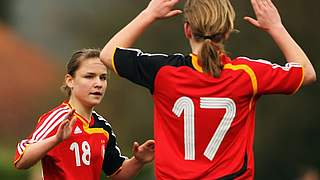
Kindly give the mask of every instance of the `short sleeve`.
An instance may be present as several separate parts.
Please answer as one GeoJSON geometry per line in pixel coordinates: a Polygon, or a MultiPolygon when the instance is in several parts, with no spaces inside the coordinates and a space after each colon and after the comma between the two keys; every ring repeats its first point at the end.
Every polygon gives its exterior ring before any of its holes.
{"type": "Polygon", "coordinates": [[[145,53],[137,49],[117,48],[116,49],[112,60],[114,69],[117,74],[131,81],[136,84],[140,85],[149,89],[152,94],[154,86],[154,81],[156,77],[157,73],[161,67],[168,65],[175,66],[179,66],[185,64],[185,57],[181,54],[175,54],[171,55],[163,54],[155,54],[145,53]]]}
{"type": "Polygon", "coordinates": [[[56,132],[58,128],[60,123],[64,120],[67,115],[69,111],[69,108],[65,107],[66,108],[58,108],[45,114],[40,117],[35,129],[34,130],[31,135],[30,135],[25,139],[21,141],[17,144],[16,152],[14,160],[14,164],[15,164],[20,160],[24,153],[26,149],[29,145],[53,136],[56,132]]]}
{"type": "Polygon", "coordinates": [[[303,68],[300,64],[296,63],[288,63],[283,66],[276,64],[272,64],[271,62],[264,60],[251,60],[247,59],[247,63],[254,72],[256,78],[257,86],[257,93],[261,95],[264,94],[293,94],[298,91],[303,81],[303,68]]]}
{"type": "Polygon", "coordinates": [[[112,129],[110,124],[106,122],[105,125],[107,126],[103,129],[106,129],[109,134],[109,140],[106,146],[104,157],[103,166],[103,170],[107,176],[111,176],[115,174],[120,171],[123,163],[127,158],[127,157],[122,155],[119,147],[117,146],[116,137],[112,129]]]}

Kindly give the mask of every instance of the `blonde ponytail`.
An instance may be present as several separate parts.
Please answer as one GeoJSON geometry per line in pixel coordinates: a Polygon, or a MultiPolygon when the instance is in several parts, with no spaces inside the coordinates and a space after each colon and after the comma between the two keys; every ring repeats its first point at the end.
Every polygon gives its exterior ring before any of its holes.
{"type": "Polygon", "coordinates": [[[234,25],[235,13],[233,8],[229,0],[187,0],[185,4],[184,11],[184,16],[185,20],[190,26],[194,39],[202,44],[202,47],[197,57],[201,60],[203,71],[215,77],[219,77],[222,69],[223,68],[223,64],[220,59],[220,54],[224,52],[224,48],[223,44],[226,39],[230,33],[234,31],[234,25]]]}
{"type": "Polygon", "coordinates": [[[209,39],[205,39],[203,43],[202,47],[198,56],[201,62],[203,71],[208,74],[214,77],[219,77],[223,66],[222,62],[220,60],[219,54],[220,54],[218,45],[213,44],[213,42],[209,39]]]}

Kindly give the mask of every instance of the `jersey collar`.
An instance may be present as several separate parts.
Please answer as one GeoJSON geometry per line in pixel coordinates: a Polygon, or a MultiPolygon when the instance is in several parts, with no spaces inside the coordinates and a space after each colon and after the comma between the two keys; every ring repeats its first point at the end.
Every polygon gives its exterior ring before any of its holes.
{"type": "MultiPolygon", "coordinates": [[[[90,121],[86,118],[84,117],[76,111],[75,112],[74,114],[75,114],[82,122],[87,124],[92,125],[92,124],[94,120],[92,114],[91,117],[90,121]]],[[[66,105],[71,109],[74,109],[71,105],[68,100],[67,100],[62,103],[66,105]]]]}
{"type": "MultiPolygon", "coordinates": [[[[198,71],[203,73],[203,70],[201,65],[201,61],[199,60],[197,55],[193,53],[190,54],[192,60],[192,64],[194,68],[198,71]]],[[[224,65],[225,64],[230,63],[231,59],[228,56],[223,53],[221,53],[220,56],[220,58],[224,65]]]]}

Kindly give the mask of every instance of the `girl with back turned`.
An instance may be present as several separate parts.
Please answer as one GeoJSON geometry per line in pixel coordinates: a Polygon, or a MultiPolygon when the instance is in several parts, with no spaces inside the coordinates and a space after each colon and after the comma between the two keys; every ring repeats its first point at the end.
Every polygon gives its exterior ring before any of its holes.
{"type": "Polygon", "coordinates": [[[112,69],[119,75],[150,90],[154,98],[154,136],[156,145],[155,150],[155,170],[157,179],[204,179],[208,180],[219,179],[254,179],[253,143],[254,139],[254,124],[256,104],[261,95],[270,94],[294,94],[301,86],[313,83],[316,79],[315,71],[308,58],[303,51],[291,37],[282,24],[276,8],[270,0],[252,0],[252,5],[257,19],[245,17],[246,21],[269,34],[285,56],[287,64],[283,66],[273,64],[267,61],[255,60],[244,57],[238,57],[232,60],[227,55],[224,50],[223,44],[234,30],[235,12],[229,0],[186,0],[184,10],[184,32],[192,51],[189,55],[184,56],[179,54],[149,54],[136,49],[129,49],[148,27],[157,20],[174,16],[183,12],[173,8],[179,0],[152,0],[147,7],[139,15],[107,42],[100,55],[102,62],[112,69]]]}

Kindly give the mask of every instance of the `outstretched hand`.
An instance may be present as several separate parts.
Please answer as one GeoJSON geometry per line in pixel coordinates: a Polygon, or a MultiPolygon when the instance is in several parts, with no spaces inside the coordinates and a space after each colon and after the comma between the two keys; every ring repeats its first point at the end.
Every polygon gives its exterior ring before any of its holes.
{"type": "Polygon", "coordinates": [[[143,163],[147,163],[152,161],[154,158],[154,147],[155,145],[154,140],[149,140],[144,143],[145,144],[139,145],[138,142],[136,142],[133,143],[133,147],[132,150],[135,158],[139,161],[143,163]]]}
{"type": "Polygon", "coordinates": [[[178,0],[151,0],[148,6],[145,10],[146,11],[152,16],[156,19],[168,18],[182,13],[182,11],[177,9],[173,9],[173,7],[180,1],[178,0]]]}
{"type": "Polygon", "coordinates": [[[281,20],[281,18],[276,7],[274,5],[271,0],[251,0],[251,3],[256,16],[256,19],[249,17],[244,17],[244,21],[245,20],[258,28],[268,32],[269,31],[283,26],[281,20]]]}
{"type": "Polygon", "coordinates": [[[61,123],[57,131],[55,136],[56,136],[58,142],[60,142],[66,139],[70,136],[74,125],[76,121],[76,117],[73,115],[75,111],[73,108],[66,116],[65,118],[61,123]]]}

